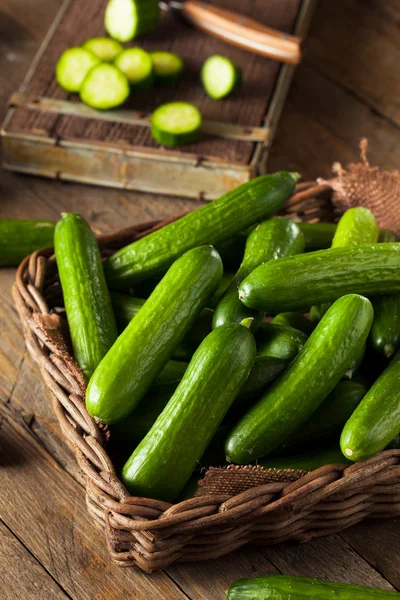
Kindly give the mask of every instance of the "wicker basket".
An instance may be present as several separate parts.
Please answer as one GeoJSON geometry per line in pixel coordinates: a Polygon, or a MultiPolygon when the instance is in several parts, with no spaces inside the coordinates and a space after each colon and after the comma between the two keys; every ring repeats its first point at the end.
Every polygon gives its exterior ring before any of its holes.
{"type": "MultiPolygon", "coordinates": [[[[51,393],[53,406],[65,438],[74,451],[80,467],[86,475],[86,495],[89,512],[105,534],[110,554],[116,564],[122,566],[136,566],[149,573],[162,569],[177,561],[194,561],[220,557],[250,542],[260,544],[274,544],[287,540],[305,541],[341,530],[368,517],[391,517],[400,515],[400,450],[385,451],[370,460],[347,467],[340,465],[328,465],[290,482],[290,477],[245,467],[224,470],[225,482],[240,475],[239,493],[227,493],[222,486],[203,488],[202,494],[174,505],[161,501],[130,496],[120,481],[106,450],[107,432],[96,424],[86,411],[84,398],[85,388],[82,375],[68,351],[68,333],[64,317],[59,315],[56,308],[60,290],[52,247],[35,252],[21,263],[12,293],[22,322],[27,347],[51,393]]],[[[285,208],[286,215],[310,221],[320,220],[327,221],[336,218],[327,187],[301,184],[285,208]]],[[[147,223],[98,239],[104,255],[165,225],[165,221],[160,223],[147,223]]],[[[208,472],[211,483],[217,481],[222,469],[208,472]]]]}

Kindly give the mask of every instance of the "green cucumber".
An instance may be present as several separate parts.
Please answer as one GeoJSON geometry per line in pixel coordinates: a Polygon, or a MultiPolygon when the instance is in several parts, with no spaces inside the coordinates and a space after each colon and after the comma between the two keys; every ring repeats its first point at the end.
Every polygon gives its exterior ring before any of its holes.
{"type": "Polygon", "coordinates": [[[120,42],[127,42],[139,36],[153,31],[159,19],[160,12],[158,0],[109,0],[105,14],[105,26],[106,30],[111,37],[120,42]]]}
{"type": "Polygon", "coordinates": [[[268,458],[257,461],[257,464],[267,469],[283,469],[300,470],[309,472],[326,465],[335,464],[352,464],[349,460],[344,457],[339,447],[335,447],[325,450],[321,450],[317,452],[315,450],[305,453],[297,455],[273,458],[268,458]]]}
{"type": "Polygon", "coordinates": [[[122,419],[130,413],[146,394],[150,387],[198,316],[217,287],[222,275],[222,263],[218,254],[212,246],[201,246],[188,251],[173,264],[137,315],[130,323],[104,358],[96,370],[88,386],[86,397],[86,405],[90,415],[110,424],[122,419]]]}
{"type": "Polygon", "coordinates": [[[257,351],[259,355],[274,357],[289,361],[293,360],[306,343],[308,336],[302,332],[291,327],[288,327],[274,323],[266,322],[261,325],[256,337],[257,347],[257,351]]]}
{"type": "Polygon", "coordinates": [[[326,249],[331,247],[332,242],[336,229],[337,225],[332,223],[319,223],[297,222],[296,223],[303,234],[305,239],[305,248],[307,251],[314,250],[326,249]]]}
{"type": "Polygon", "coordinates": [[[135,495],[173,501],[181,492],[218,428],[235,397],[249,374],[256,355],[255,343],[252,335],[244,325],[228,324],[210,333],[195,353],[183,378],[171,399],[147,435],[133,453],[123,468],[122,481],[129,491],[135,495]]]}
{"type": "Polygon", "coordinates": [[[307,421],[337,384],[366,340],[373,319],[373,310],[370,301],[361,296],[351,294],[338,299],[330,308],[309,338],[300,352],[284,373],[249,411],[245,415],[233,429],[226,442],[226,455],[230,461],[242,464],[266,455],[280,446],[307,421]]]}
{"type": "Polygon", "coordinates": [[[100,64],[100,59],[92,52],[87,49],[79,47],[75,47],[64,51],[57,63],[55,73],[57,83],[65,90],[72,93],[80,91],[86,77],[92,68],[100,64]]]}
{"type": "Polygon", "coordinates": [[[264,313],[246,308],[238,298],[238,286],[256,267],[269,261],[294,254],[302,253],[304,249],[304,236],[293,222],[281,217],[275,217],[260,224],[252,230],[247,239],[243,261],[232,282],[215,309],[213,319],[213,329],[229,322],[239,323],[244,319],[249,317],[253,319],[251,330],[256,331],[264,319],[264,313]]]}
{"type": "Polygon", "coordinates": [[[316,324],[320,321],[331,305],[330,301],[329,303],[325,303],[317,305],[312,306],[309,313],[311,322],[314,324],[316,324]]]}
{"type": "Polygon", "coordinates": [[[150,53],[153,63],[154,69],[155,83],[163,85],[176,85],[181,77],[184,67],[184,62],[179,56],[171,52],[163,51],[155,51],[150,53]]]}
{"type": "Polygon", "coordinates": [[[352,293],[364,294],[368,296],[381,295],[400,292],[400,243],[385,243],[383,244],[369,244],[353,247],[333,248],[285,258],[262,265],[253,271],[242,283],[239,288],[239,296],[246,306],[273,314],[282,311],[302,310],[319,303],[330,302],[345,294],[352,293]]]}
{"type": "Polygon", "coordinates": [[[6,219],[0,219],[0,266],[15,266],[19,265],[22,259],[38,249],[50,246],[53,246],[55,222],[51,221],[28,220],[6,219]]]}
{"type": "Polygon", "coordinates": [[[128,81],[124,74],[113,65],[106,63],[101,63],[90,70],[86,76],[80,89],[80,100],[89,106],[98,110],[108,110],[119,106],[126,101],[130,93],[130,89],[128,81]]]}
{"type": "Polygon", "coordinates": [[[304,314],[297,312],[286,312],[284,313],[280,313],[273,318],[271,322],[277,324],[287,326],[301,331],[307,335],[309,335],[315,330],[315,325],[304,314]]]}
{"type": "Polygon", "coordinates": [[[195,143],[199,140],[202,121],[202,116],[199,110],[192,104],[185,102],[172,102],[160,106],[155,110],[152,116],[151,127],[151,132],[154,139],[161,145],[169,147],[175,147],[187,144],[195,143]]]}
{"type": "Polygon", "coordinates": [[[153,384],[153,388],[160,386],[169,386],[173,384],[177,385],[183,377],[189,363],[183,361],[175,360],[169,360],[165,365],[156,378],[153,384]]]}
{"type": "Polygon", "coordinates": [[[218,199],[186,215],[174,222],[116,252],[105,264],[106,275],[110,286],[114,288],[126,288],[139,281],[164,272],[178,257],[191,248],[207,243],[216,244],[229,238],[258,220],[269,216],[281,207],[293,192],[298,175],[283,172],[270,175],[264,175],[242,185],[218,199]]]}
{"type": "Polygon", "coordinates": [[[241,70],[232,63],[234,62],[223,56],[215,55],[208,58],[203,65],[201,72],[201,79],[206,93],[213,99],[217,100],[225,98],[238,88],[242,80],[241,70]]]}
{"type": "Polygon", "coordinates": [[[340,441],[343,454],[353,461],[363,460],[375,455],[386,447],[400,432],[400,350],[392,360],[389,365],[375,382],[344,426],[340,441]]]}
{"type": "Polygon", "coordinates": [[[270,575],[253,579],[240,579],[231,586],[227,592],[227,600],[333,600],[382,600],[399,596],[397,592],[362,586],[331,582],[307,578],[281,575],[270,575]]]}
{"type": "MultiPolygon", "coordinates": [[[[210,309],[215,309],[220,299],[228,288],[234,276],[234,273],[230,271],[224,271],[224,273],[218,288],[210,300],[209,299],[208,305],[210,309]]],[[[225,264],[224,262],[223,260],[223,264],[225,264]]]]}
{"type": "Polygon", "coordinates": [[[150,54],[141,48],[135,47],[123,50],[114,60],[114,64],[126,77],[133,91],[150,88],[152,86],[154,81],[154,71],[153,62],[150,54]]]}
{"type": "MultiPolygon", "coordinates": [[[[370,338],[372,347],[380,354],[387,358],[391,358],[400,346],[400,294],[393,294],[393,295],[377,297],[373,299],[374,315],[374,320],[372,325],[370,338]]],[[[379,240],[381,242],[395,242],[399,239],[391,230],[381,230],[379,240]]]]}
{"type": "Polygon", "coordinates": [[[104,275],[100,253],[96,239],[88,224],[80,215],[72,213],[64,214],[55,229],[54,240],[56,258],[75,359],[88,380],[117,338],[117,330],[110,299],[104,275]]]}
{"type": "Polygon", "coordinates": [[[98,37],[94,38],[91,38],[85,41],[82,45],[82,47],[92,52],[96,56],[103,62],[112,62],[116,57],[120,53],[124,50],[123,46],[117,41],[113,39],[105,37],[98,37]]]}

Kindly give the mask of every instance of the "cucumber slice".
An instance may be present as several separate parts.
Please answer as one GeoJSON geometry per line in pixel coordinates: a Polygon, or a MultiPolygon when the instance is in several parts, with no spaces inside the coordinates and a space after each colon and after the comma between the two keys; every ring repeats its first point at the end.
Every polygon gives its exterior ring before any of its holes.
{"type": "Polygon", "coordinates": [[[201,71],[201,79],[206,93],[212,98],[217,100],[224,98],[233,92],[241,84],[241,70],[234,65],[227,57],[216,55],[207,59],[204,64],[201,71]]]}
{"type": "Polygon", "coordinates": [[[82,44],[82,47],[90,51],[98,57],[101,61],[106,62],[110,62],[114,60],[118,54],[124,50],[123,46],[117,41],[113,39],[105,37],[98,37],[94,38],[91,38],[82,44]]]}
{"type": "Polygon", "coordinates": [[[165,146],[174,147],[195,142],[199,139],[202,120],[201,112],[193,105],[185,102],[175,102],[162,105],[153,113],[152,120],[152,134],[154,139],[160,144],[165,146]]]}
{"type": "Polygon", "coordinates": [[[184,68],[184,62],[179,56],[173,53],[164,51],[156,51],[151,53],[152,60],[153,60],[155,79],[156,83],[167,85],[175,85],[179,80],[184,68]]]}
{"type": "Polygon", "coordinates": [[[106,30],[111,37],[121,42],[127,42],[143,34],[151,32],[157,24],[160,12],[158,0],[110,0],[107,6],[105,14],[105,26],[106,30]]]}
{"type": "Polygon", "coordinates": [[[99,58],[89,50],[78,47],[74,47],[65,51],[61,56],[56,66],[56,79],[59,85],[68,92],[79,92],[84,80],[88,73],[92,68],[100,63],[99,58]]]}
{"type": "Polygon", "coordinates": [[[140,48],[129,48],[120,53],[115,59],[114,63],[117,68],[124,73],[133,89],[142,89],[150,87],[153,83],[153,62],[149,53],[140,48]]]}
{"type": "Polygon", "coordinates": [[[128,81],[124,74],[114,66],[106,63],[103,63],[91,69],[83,82],[80,93],[81,100],[86,104],[96,109],[102,110],[106,110],[117,107],[125,102],[129,95],[130,89],[128,81]]]}

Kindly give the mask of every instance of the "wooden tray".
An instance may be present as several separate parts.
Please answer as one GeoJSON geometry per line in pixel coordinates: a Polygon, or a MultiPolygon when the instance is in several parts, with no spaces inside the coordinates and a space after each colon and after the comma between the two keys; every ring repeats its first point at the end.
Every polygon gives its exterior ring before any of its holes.
{"type": "MultiPolygon", "coordinates": [[[[143,48],[172,50],[182,56],[187,68],[178,89],[157,88],[132,97],[126,111],[99,113],[87,108],[60,88],[54,80],[54,67],[62,51],[91,37],[104,34],[103,18],[107,0],[65,0],[19,91],[11,97],[9,110],[2,128],[4,167],[16,171],[65,180],[210,200],[265,171],[268,151],[290,83],[294,67],[251,54],[193,29],[172,12],[164,13],[156,31],[138,42],[143,48]],[[177,98],[195,103],[203,113],[206,123],[201,142],[174,151],[160,148],[151,138],[147,116],[157,105],[177,98]],[[205,59],[212,54],[225,54],[243,69],[244,83],[241,89],[229,99],[217,102],[207,97],[200,86],[198,74],[205,59]]],[[[218,5],[242,12],[282,31],[293,32],[304,38],[316,0],[254,0],[247,4],[239,0],[218,0],[218,5]]]]}

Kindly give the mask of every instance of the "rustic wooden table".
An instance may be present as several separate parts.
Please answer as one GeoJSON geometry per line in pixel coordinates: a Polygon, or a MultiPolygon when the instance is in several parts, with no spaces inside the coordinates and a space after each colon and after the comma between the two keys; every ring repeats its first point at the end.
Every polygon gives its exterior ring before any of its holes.
{"type": "MultiPolygon", "coordinates": [[[[166,599],[221,600],[226,588],[237,578],[279,572],[375,586],[387,589],[400,588],[400,520],[362,523],[340,534],[303,545],[285,545],[261,549],[249,547],[225,558],[198,564],[179,564],[150,577],[131,569],[119,569],[110,564],[101,534],[94,529],[85,509],[82,479],[72,454],[65,446],[40,377],[25,349],[16,313],[12,305],[10,290],[15,274],[14,269],[1,269],[0,277],[0,415],[2,419],[0,464],[1,474],[0,514],[0,597],[5,600],[62,599],[166,599]]],[[[358,159],[358,140],[366,135],[370,142],[370,161],[389,169],[400,168],[398,148],[400,137],[400,47],[399,43],[400,1],[321,0],[314,19],[303,64],[297,71],[272,150],[270,169],[288,168],[302,172],[305,177],[327,176],[334,160],[345,162],[358,159]]],[[[34,179],[0,171],[0,217],[56,219],[61,211],[78,211],[96,227],[108,231],[132,223],[179,213],[197,205],[189,201],[34,179]]],[[[59,7],[60,0],[0,0],[0,119],[5,112],[7,98],[18,86],[59,7]]]]}

